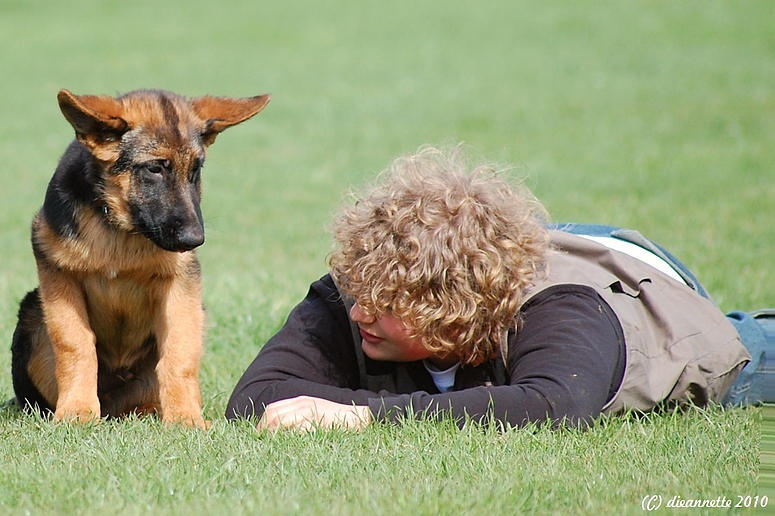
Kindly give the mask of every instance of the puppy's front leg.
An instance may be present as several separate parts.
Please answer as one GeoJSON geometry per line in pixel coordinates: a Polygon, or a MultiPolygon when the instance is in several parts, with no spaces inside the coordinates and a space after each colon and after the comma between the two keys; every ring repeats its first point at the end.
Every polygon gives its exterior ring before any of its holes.
{"type": "Polygon", "coordinates": [[[82,290],[75,278],[69,276],[59,271],[54,271],[44,266],[39,266],[40,293],[46,327],[50,340],[55,360],[55,374],[57,386],[57,396],[55,414],[55,420],[70,420],[84,422],[100,418],[100,406],[97,387],[98,373],[98,364],[96,348],[96,338],[89,325],[87,309],[82,290]]]}
{"type": "Polygon", "coordinates": [[[158,380],[162,420],[205,428],[205,423],[201,414],[202,406],[199,382],[199,370],[203,347],[204,312],[201,301],[201,292],[198,285],[185,285],[183,281],[172,281],[168,291],[163,309],[157,327],[157,335],[160,357],[156,369],[158,380]]]}

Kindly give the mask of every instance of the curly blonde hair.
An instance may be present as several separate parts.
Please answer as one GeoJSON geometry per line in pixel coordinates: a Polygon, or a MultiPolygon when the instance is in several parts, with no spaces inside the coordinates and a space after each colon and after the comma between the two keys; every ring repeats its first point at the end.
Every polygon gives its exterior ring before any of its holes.
{"type": "Polygon", "coordinates": [[[515,327],[517,313],[525,292],[536,276],[544,271],[549,238],[545,227],[546,211],[522,183],[512,186],[500,178],[496,169],[488,164],[470,168],[460,145],[446,151],[425,145],[416,154],[398,158],[381,174],[369,193],[345,205],[333,224],[334,250],[329,258],[330,269],[342,292],[351,297],[369,314],[378,315],[389,313],[397,317],[417,336],[421,336],[424,347],[433,353],[457,356],[463,363],[477,365],[498,355],[502,331],[515,327]]]}

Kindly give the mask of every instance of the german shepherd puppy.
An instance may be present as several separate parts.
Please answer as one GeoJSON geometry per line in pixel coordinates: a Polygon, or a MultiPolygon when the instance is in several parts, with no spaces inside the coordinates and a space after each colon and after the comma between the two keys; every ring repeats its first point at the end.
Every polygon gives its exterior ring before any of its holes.
{"type": "Polygon", "coordinates": [[[270,100],[269,94],[248,98],[202,97],[190,99],[161,90],[138,90],[119,97],[78,95],[62,89],[58,95],[60,109],[75,131],[75,140],[68,146],[48,186],[43,206],[32,223],[32,243],[40,285],[22,300],[12,346],[12,376],[17,403],[24,408],[53,413],[55,420],[87,421],[130,414],[159,414],[163,421],[204,427],[198,371],[203,350],[204,313],[201,296],[200,266],[194,250],[205,241],[201,207],[201,170],[207,149],[220,132],[257,114],[270,100]]]}

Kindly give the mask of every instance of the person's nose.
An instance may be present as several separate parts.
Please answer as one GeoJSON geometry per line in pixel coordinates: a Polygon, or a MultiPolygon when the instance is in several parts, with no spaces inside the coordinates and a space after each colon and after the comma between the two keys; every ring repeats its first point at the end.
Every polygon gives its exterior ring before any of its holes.
{"type": "Polygon", "coordinates": [[[376,321],[376,317],[373,315],[369,315],[360,305],[356,303],[352,307],[350,311],[350,318],[353,322],[365,324],[370,324],[376,321]]]}

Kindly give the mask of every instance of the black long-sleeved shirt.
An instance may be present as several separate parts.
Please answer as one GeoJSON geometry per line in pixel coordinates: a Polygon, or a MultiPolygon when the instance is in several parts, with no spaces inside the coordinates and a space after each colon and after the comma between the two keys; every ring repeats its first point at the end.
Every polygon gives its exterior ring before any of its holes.
{"type": "Polygon", "coordinates": [[[365,356],[367,371],[388,371],[403,367],[409,380],[402,392],[368,391],[361,381],[348,314],[330,275],[311,284],[308,295],[291,313],[282,329],[266,343],[239,381],[228,404],[226,418],[261,416],[266,405],[278,400],[307,395],[347,404],[368,405],[377,420],[395,420],[408,416],[431,418],[449,414],[460,422],[469,417],[478,421],[490,417],[513,426],[519,426],[531,421],[553,421],[586,422],[599,415],[606,402],[613,397],[623,377],[626,354],[622,329],[612,310],[592,288],[576,285],[556,285],[534,296],[521,308],[519,331],[510,333],[505,378],[500,382],[480,382],[471,387],[460,381],[472,368],[463,366],[457,370],[455,391],[440,393],[421,362],[399,363],[374,361],[365,356]]]}

